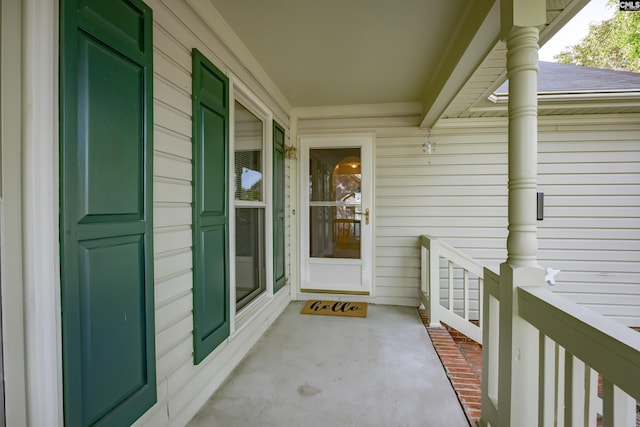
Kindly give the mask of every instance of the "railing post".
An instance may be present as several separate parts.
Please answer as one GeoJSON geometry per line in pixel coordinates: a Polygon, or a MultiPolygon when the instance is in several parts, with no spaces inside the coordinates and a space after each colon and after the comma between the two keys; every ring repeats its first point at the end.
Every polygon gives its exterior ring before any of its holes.
{"type": "Polygon", "coordinates": [[[544,282],[544,270],[534,267],[514,267],[507,263],[502,263],[500,272],[499,347],[498,418],[500,426],[518,426],[522,427],[537,426],[538,412],[539,335],[537,330],[518,315],[518,286],[533,286],[544,282]]]}
{"type": "Polygon", "coordinates": [[[439,261],[440,255],[440,245],[438,240],[434,239],[430,240],[429,259],[429,309],[430,327],[440,327],[440,278],[439,271],[440,265],[439,261]]]}
{"type": "Polygon", "coordinates": [[[482,343],[483,347],[481,393],[482,416],[478,423],[482,427],[497,424],[498,377],[499,367],[499,344],[498,340],[499,326],[499,302],[497,293],[499,288],[499,277],[485,267],[482,306],[482,343]]]}
{"type": "Polygon", "coordinates": [[[421,251],[421,274],[420,285],[421,293],[424,295],[430,296],[429,291],[429,275],[428,277],[429,265],[428,254],[429,252],[425,246],[421,243],[420,247],[421,251]]]}

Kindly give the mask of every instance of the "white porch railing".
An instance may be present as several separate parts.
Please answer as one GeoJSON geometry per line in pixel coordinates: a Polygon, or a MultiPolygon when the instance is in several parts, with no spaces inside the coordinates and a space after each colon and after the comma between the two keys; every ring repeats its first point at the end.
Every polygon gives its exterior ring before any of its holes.
{"type": "MultiPolygon", "coordinates": [[[[431,326],[439,326],[441,320],[483,345],[482,390],[482,416],[478,423],[482,426],[508,426],[513,423],[512,405],[518,399],[533,411],[539,421],[523,420],[520,425],[565,427],[576,426],[593,427],[597,426],[636,427],[636,407],[640,399],[640,334],[554,293],[545,286],[521,286],[516,288],[517,314],[500,319],[500,276],[445,243],[428,236],[421,236],[422,270],[421,294],[423,303],[429,311],[431,326]],[[514,388],[503,368],[509,361],[500,359],[500,353],[520,358],[519,353],[500,347],[500,327],[511,328],[506,322],[520,322],[537,337],[526,346],[536,360],[530,372],[522,376],[534,387],[524,387],[528,390],[537,389],[537,395],[528,396],[524,389],[514,388]],[[480,328],[469,321],[469,279],[472,275],[478,280],[480,328]],[[462,304],[454,308],[454,291],[462,287],[462,304]],[[463,269],[462,280],[455,278],[454,269],[463,269]],[[447,289],[448,295],[441,300],[440,289],[447,289]]],[[[502,345],[509,346],[514,343],[508,338],[502,345]]]]}
{"type": "Polygon", "coordinates": [[[482,302],[484,266],[467,255],[439,240],[424,235],[420,237],[421,249],[421,299],[430,316],[430,327],[441,326],[440,322],[445,323],[482,345],[482,331],[479,325],[482,320],[482,302]],[[441,288],[445,289],[447,293],[446,298],[441,300],[441,288]],[[475,293],[475,299],[470,297],[472,287],[475,293]],[[445,274],[441,275],[441,262],[445,265],[443,269],[445,274]],[[474,319],[469,319],[472,313],[476,314],[474,319]],[[471,310],[473,303],[478,309],[471,310]],[[471,320],[475,320],[479,324],[472,323],[471,320]],[[454,296],[459,293],[458,299],[454,296]],[[446,305],[441,304],[446,301],[446,305]]]}
{"type": "MultiPolygon", "coordinates": [[[[538,331],[538,397],[531,396],[531,405],[538,405],[538,426],[576,426],[595,427],[600,417],[604,427],[636,427],[636,404],[640,397],[640,334],[554,293],[544,286],[518,287],[518,316],[538,331]],[[602,382],[601,394],[599,398],[599,374],[602,382]]],[[[479,425],[502,426],[500,412],[500,370],[498,333],[499,309],[498,276],[486,270],[485,274],[484,321],[489,327],[484,329],[482,396],[482,416],[479,425]]]]}

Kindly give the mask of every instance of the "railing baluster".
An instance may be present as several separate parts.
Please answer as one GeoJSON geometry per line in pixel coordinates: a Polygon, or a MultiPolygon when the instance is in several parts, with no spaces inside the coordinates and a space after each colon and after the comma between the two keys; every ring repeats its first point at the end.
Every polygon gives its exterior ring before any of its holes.
{"type": "Polygon", "coordinates": [[[584,411],[580,411],[579,408],[584,405],[585,399],[584,380],[584,363],[565,350],[565,385],[564,389],[565,413],[564,412],[565,427],[579,427],[584,426],[584,411]]]}
{"type": "Polygon", "coordinates": [[[430,297],[429,288],[429,277],[428,273],[429,269],[429,262],[428,251],[426,247],[421,245],[421,289],[422,293],[428,297],[430,297]]]}
{"type": "Polygon", "coordinates": [[[478,277],[478,324],[481,329],[483,326],[484,318],[483,320],[484,310],[484,281],[482,277],[478,277]]]}
{"type": "Polygon", "coordinates": [[[545,386],[547,383],[546,372],[547,374],[546,366],[547,364],[545,355],[547,346],[545,345],[546,336],[541,332],[539,332],[539,363],[538,394],[538,426],[543,427],[545,424],[545,417],[547,402],[547,395],[545,386]]]}
{"type": "Polygon", "coordinates": [[[439,262],[440,258],[440,246],[438,240],[431,240],[429,248],[429,273],[428,271],[429,279],[429,298],[430,304],[429,309],[430,327],[437,327],[441,326],[440,321],[440,266],[439,262]]]}
{"type": "Polygon", "coordinates": [[[469,283],[468,270],[464,269],[463,270],[463,316],[465,320],[469,321],[469,283]]]}
{"type": "Polygon", "coordinates": [[[553,425],[555,416],[555,398],[556,394],[554,388],[556,383],[555,355],[555,351],[556,347],[554,342],[540,332],[539,345],[539,395],[538,400],[540,403],[538,409],[538,423],[540,427],[553,425]]]}
{"type": "Polygon", "coordinates": [[[584,427],[596,427],[597,417],[596,403],[598,396],[597,397],[598,389],[598,375],[595,371],[585,364],[584,383],[585,396],[584,405],[584,427]]]}
{"type": "Polygon", "coordinates": [[[452,261],[448,261],[448,308],[450,311],[454,311],[454,303],[453,292],[454,288],[453,267],[453,263],[452,261]]]}
{"type": "Polygon", "coordinates": [[[635,426],[636,416],[635,412],[636,402],[628,395],[605,378],[603,378],[603,427],[631,427],[635,426]]]}
{"type": "Polygon", "coordinates": [[[564,375],[563,371],[564,367],[564,351],[557,342],[555,345],[555,376],[554,391],[555,399],[554,416],[555,426],[562,426],[564,420],[562,416],[564,407],[564,394],[560,392],[563,388],[564,380],[564,375]]]}
{"type": "Polygon", "coordinates": [[[573,427],[572,421],[573,417],[573,398],[572,400],[573,392],[573,364],[572,362],[573,356],[569,353],[565,351],[564,376],[564,399],[565,403],[564,408],[564,423],[565,427],[573,427]]]}
{"type": "Polygon", "coordinates": [[[603,378],[603,414],[602,423],[603,427],[614,427],[615,414],[614,413],[614,385],[607,380],[603,378]]]}

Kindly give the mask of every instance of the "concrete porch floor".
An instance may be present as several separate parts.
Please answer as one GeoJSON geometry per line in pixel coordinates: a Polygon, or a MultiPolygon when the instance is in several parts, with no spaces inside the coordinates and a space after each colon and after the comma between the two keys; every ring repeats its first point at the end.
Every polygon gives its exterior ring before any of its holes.
{"type": "Polygon", "coordinates": [[[415,308],[369,305],[368,318],[351,318],[300,314],[303,302],[293,302],[259,341],[221,387],[205,404],[188,425],[192,427],[214,426],[227,427],[285,427],[348,426],[387,427],[469,427],[468,422],[415,308]]]}

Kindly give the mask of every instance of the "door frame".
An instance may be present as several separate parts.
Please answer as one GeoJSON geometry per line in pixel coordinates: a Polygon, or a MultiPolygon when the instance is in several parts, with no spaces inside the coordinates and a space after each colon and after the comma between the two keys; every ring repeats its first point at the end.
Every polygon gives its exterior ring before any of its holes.
{"type": "Polygon", "coordinates": [[[300,157],[298,174],[299,180],[298,204],[300,209],[299,220],[299,234],[298,239],[300,279],[296,289],[299,299],[315,298],[319,295],[329,296],[334,295],[347,295],[351,298],[369,300],[375,297],[374,265],[375,257],[375,190],[374,161],[375,133],[328,133],[326,134],[317,134],[301,135],[297,137],[300,157]],[[368,201],[362,202],[362,210],[369,208],[369,237],[362,242],[361,251],[361,259],[363,263],[362,274],[362,282],[368,284],[368,292],[329,290],[319,290],[307,288],[308,266],[309,257],[308,252],[309,221],[308,204],[308,178],[304,176],[308,174],[309,148],[330,148],[353,147],[356,146],[367,147],[361,151],[361,162],[364,174],[368,174],[370,178],[370,184],[367,190],[363,189],[363,195],[368,192],[368,201]]]}
{"type": "MultiPolygon", "coordinates": [[[[3,211],[1,181],[0,184],[0,427],[6,427],[5,394],[4,365],[4,360],[3,353],[4,349],[3,338],[4,335],[2,325],[3,325],[2,318],[2,313],[3,311],[2,306],[3,302],[1,289],[4,289],[4,280],[2,279],[3,259],[4,251],[2,241],[3,234],[2,229],[3,211]]],[[[2,173],[2,165],[0,161],[0,178],[2,173]]],[[[2,147],[0,144],[0,157],[2,147]]]]}

